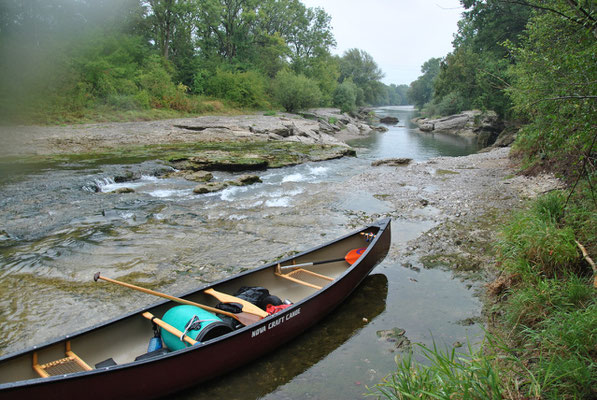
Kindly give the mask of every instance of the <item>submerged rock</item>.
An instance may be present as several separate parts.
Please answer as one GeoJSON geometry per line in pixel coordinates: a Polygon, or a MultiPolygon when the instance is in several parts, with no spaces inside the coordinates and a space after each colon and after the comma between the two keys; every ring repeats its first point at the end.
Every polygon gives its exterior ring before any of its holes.
{"type": "Polygon", "coordinates": [[[398,123],[399,121],[399,119],[395,117],[387,116],[380,118],[380,123],[393,125],[398,123]]]}
{"type": "Polygon", "coordinates": [[[117,189],[110,193],[124,194],[129,193],[134,193],[135,191],[134,189],[127,187],[123,187],[117,189]]]}
{"type": "Polygon", "coordinates": [[[379,166],[383,165],[392,166],[404,166],[409,164],[413,161],[412,160],[411,158],[392,158],[388,159],[384,159],[375,161],[370,164],[373,166],[379,166]]]}
{"type": "Polygon", "coordinates": [[[127,171],[122,175],[118,175],[114,177],[114,182],[117,183],[122,183],[132,181],[138,179],[139,177],[135,175],[132,171],[127,171]]]}
{"type": "Polygon", "coordinates": [[[230,181],[226,182],[230,185],[237,186],[246,186],[251,185],[257,183],[261,183],[262,181],[259,176],[253,175],[241,175],[236,179],[232,181],[230,181]]]}
{"type": "Polygon", "coordinates": [[[194,171],[196,172],[189,173],[185,173],[184,175],[184,179],[196,182],[208,182],[212,180],[214,175],[210,172],[206,171],[194,171]]]}
{"type": "Polygon", "coordinates": [[[405,335],[406,331],[404,329],[395,327],[395,328],[387,330],[383,330],[377,331],[377,335],[379,339],[387,342],[394,343],[395,348],[401,348],[410,346],[410,341],[405,335]]]}
{"type": "Polygon", "coordinates": [[[225,189],[228,185],[227,183],[221,182],[208,182],[210,183],[201,184],[197,186],[192,190],[196,194],[202,194],[216,192],[225,189]]]}
{"type": "Polygon", "coordinates": [[[187,169],[198,171],[202,170],[207,171],[228,171],[232,172],[237,171],[252,170],[262,170],[267,169],[269,165],[268,161],[257,156],[247,155],[241,159],[237,158],[233,158],[221,160],[204,157],[192,157],[187,160],[187,169]]]}

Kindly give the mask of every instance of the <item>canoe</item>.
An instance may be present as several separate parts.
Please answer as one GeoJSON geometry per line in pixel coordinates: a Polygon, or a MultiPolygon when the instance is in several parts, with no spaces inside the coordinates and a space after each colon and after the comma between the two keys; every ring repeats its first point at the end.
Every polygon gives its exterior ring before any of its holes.
{"type": "MultiPolygon", "coordinates": [[[[0,357],[0,399],[80,399],[138,399],[157,398],[194,386],[244,365],[281,346],[320,321],[349,296],[389,251],[391,234],[390,219],[383,219],[366,227],[314,248],[205,286],[179,296],[184,301],[198,304],[201,308],[166,300],[89,328],[16,353],[0,357]],[[285,299],[284,303],[275,307],[267,306],[270,313],[264,312],[264,304],[257,311],[242,303],[241,288],[265,288],[274,299],[285,299]],[[156,328],[161,338],[157,340],[163,348],[153,351],[148,350],[148,343],[156,344],[156,328]],[[257,316],[250,322],[239,323],[237,315],[257,316]]],[[[280,304],[268,296],[273,304],[280,304]]]]}

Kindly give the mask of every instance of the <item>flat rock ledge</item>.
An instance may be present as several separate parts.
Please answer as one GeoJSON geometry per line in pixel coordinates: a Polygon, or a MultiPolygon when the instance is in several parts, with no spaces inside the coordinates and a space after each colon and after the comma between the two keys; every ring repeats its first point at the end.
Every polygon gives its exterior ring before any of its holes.
{"type": "Polygon", "coordinates": [[[3,145],[0,149],[0,156],[42,155],[95,152],[128,146],[178,144],[204,142],[243,141],[270,141],[274,140],[296,142],[307,144],[337,145],[347,147],[344,141],[365,136],[378,128],[370,110],[364,109],[351,114],[341,113],[339,109],[327,108],[310,110],[300,114],[278,113],[274,115],[207,116],[165,120],[116,123],[103,123],[60,126],[0,126],[0,134],[3,139],[3,145]]]}

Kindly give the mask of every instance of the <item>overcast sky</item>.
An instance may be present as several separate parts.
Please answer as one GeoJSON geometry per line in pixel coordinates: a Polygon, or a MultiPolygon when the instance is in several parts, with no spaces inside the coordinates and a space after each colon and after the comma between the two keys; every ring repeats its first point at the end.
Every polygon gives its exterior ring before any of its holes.
{"type": "Polygon", "coordinates": [[[340,55],[347,49],[358,48],[371,54],[386,76],[381,80],[387,84],[409,84],[420,75],[420,66],[431,57],[442,57],[451,52],[453,36],[457,30],[457,23],[463,10],[458,0],[301,0],[308,7],[322,7],[332,18],[331,25],[338,45],[332,52],[340,55]]]}

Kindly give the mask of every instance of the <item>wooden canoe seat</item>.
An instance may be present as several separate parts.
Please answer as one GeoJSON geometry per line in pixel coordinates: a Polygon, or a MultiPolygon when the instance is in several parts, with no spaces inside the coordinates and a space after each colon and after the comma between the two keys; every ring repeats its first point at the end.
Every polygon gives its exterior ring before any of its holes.
{"type": "Polygon", "coordinates": [[[70,341],[66,341],[65,346],[66,348],[65,353],[66,357],[58,360],[43,364],[38,364],[38,357],[37,352],[33,352],[33,369],[42,377],[48,377],[92,370],[93,369],[74,353],[71,349],[70,341]]]}
{"type": "Polygon", "coordinates": [[[335,279],[324,275],[318,274],[311,271],[300,268],[295,269],[288,273],[284,274],[282,273],[280,264],[278,264],[275,270],[275,275],[294,282],[299,284],[313,288],[319,290],[321,289],[330,282],[335,279]]]}

